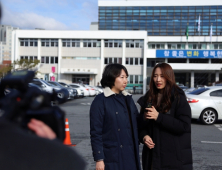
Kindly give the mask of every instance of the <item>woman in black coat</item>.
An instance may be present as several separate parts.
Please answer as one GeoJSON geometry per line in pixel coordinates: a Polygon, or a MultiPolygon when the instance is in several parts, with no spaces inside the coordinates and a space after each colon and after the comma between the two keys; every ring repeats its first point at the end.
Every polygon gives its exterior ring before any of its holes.
{"type": "Polygon", "coordinates": [[[96,161],[96,170],[140,170],[139,149],[138,145],[139,145],[137,126],[137,118],[139,114],[131,95],[124,90],[127,84],[127,79],[128,75],[127,71],[125,67],[119,64],[110,64],[106,66],[102,77],[101,84],[104,89],[104,93],[97,95],[92,103],[90,110],[90,128],[91,142],[93,153],[94,160],[96,161]]]}
{"type": "Polygon", "coordinates": [[[139,136],[140,141],[144,144],[142,156],[142,160],[143,170],[192,170],[192,160],[191,137],[191,110],[183,90],[178,87],[175,82],[174,72],[169,64],[164,63],[160,63],[155,66],[151,75],[150,88],[148,92],[142,97],[138,101],[141,107],[140,119],[139,136]]]}

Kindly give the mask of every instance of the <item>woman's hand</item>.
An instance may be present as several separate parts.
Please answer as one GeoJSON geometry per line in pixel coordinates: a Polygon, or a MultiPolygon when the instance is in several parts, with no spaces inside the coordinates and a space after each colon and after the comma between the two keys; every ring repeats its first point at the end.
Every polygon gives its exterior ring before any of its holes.
{"type": "Polygon", "coordinates": [[[147,136],[144,136],[143,140],[147,147],[150,149],[154,148],[154,144],[155,145],[152,140],[150,136],[146,135],[147,136]]]}
{"type": "Polygon", "coordinates": [[[147,119],[152,119],[157,120],[159,114],[156,110],[155,107],[152,106],[152,108],[144,108],[149,112],[145,112],[144,114],[144,118],[147,119]]]}
{"type": "Polygon", "coordinates": [[[105,165],[103,160],[99,161],[97,161],[96,164],[96,170],[105,170],[105,165]]]}

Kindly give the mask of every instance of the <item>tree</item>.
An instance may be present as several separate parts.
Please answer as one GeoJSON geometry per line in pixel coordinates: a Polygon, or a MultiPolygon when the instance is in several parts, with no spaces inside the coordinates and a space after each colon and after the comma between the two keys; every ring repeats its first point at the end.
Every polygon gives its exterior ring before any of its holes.
{"type": "Polygon", "coordinates": [[[11,63],[10,65],[1,65],[0,70],[0,79],[4,77],[4,76],[10,72],[11,72],[12,67],[11,63]]]}
{"type": "Polygon", "coordinates": [[[40,60],[35,60],[21,59],[22,60],[17,60],[13,62],[13,71],[26,70],[31,70],[35,71],[36,70],[36,66],[40,63],[40,60]]]}

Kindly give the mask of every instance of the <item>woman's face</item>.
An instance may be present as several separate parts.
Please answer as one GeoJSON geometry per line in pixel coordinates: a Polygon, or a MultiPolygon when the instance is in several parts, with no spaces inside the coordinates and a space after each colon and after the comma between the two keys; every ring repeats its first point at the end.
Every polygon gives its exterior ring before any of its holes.
{"type": "Polygon", "coordinates": [[[160,90],[165,88],[166,84],[166,80],[163,76],[161,69],[158,67],[155,69],[153,80],[155,84],[156,88],[160,90]]]}
{"type": "Polygon", "coordinates": [[[127,85],[127,76],[124,70],[122,68],[120,75],[117,77],[116,78],[114,84],[113,88],[112,86],[112,91],[116,92],[114,93],[119,93],[124,90],[127,85]]]}

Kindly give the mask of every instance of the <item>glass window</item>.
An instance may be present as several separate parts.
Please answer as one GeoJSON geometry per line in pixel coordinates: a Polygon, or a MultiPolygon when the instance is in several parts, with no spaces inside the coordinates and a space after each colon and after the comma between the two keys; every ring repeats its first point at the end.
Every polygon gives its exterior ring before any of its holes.
{"type": "Polygon", "coordinates": [[[130,84],[133,84],[134,83],[133,78],[134,80],[134,76],[132,75],[129,76],[130,82],[130,84]]]}
{"type": "Polygon", "coordinates": [[[137,75],[135,75],[135,84],[138,84],[139,82],[139,76],[137,75]]]}
{"type": "Polygon", "coordinates": [[[130,58],[130,65],[133,65],[133,59],[135,58],[130,58]]]}
{"type": "Polygon", "coordinates": [[[140,58],[140,65],[143,65],[143,58],[140,58]]]}
{"type": "Polygon", "coordinates": [[[41,63],[45,63],[45,57],[41,57],[41,63]]]}
{"type": "Polygon", "coordinates": [[[50,63],[53,64],[54,64],[54,57],[50,57],[50,63]]]}
{"type": "Polygon", "coordinates": [[[49,62],[49,57],[45,57],[45,63],[48,64],[49,62]]]}
{"type": "Polygon", "coordinates": [[[138,65],[138,58],[135,58],[135,65],[138,65]]]}
{"type": "Polygon", "coordinates": [[[129,58],[126,58],[126,65],[130,64],[129,63],[129,58]]]}
{"type": "Polygon", "coordinates": [[[55,57],[55,63],[58,63],[58,57],[55,57]]]}

